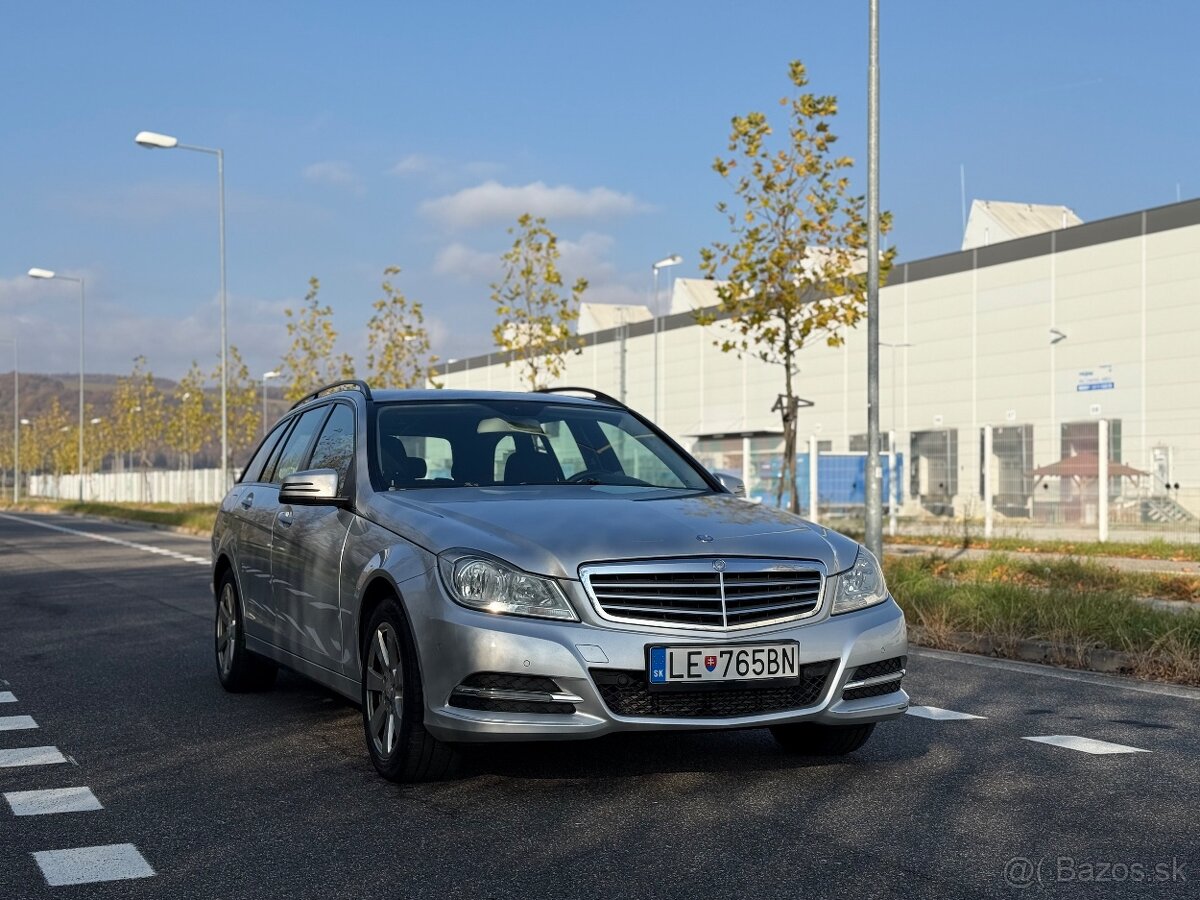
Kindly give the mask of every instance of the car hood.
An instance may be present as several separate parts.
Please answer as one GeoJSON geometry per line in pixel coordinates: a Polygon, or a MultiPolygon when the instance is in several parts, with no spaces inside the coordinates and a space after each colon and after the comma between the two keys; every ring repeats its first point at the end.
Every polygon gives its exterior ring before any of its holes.
{"type": "Polygon", "coordinates": [[[579,566],[588,562],[687,556],[746,556],[819,560],[831,574],[852,566],[858,545],[850,539],[776,508],[749,503],[727,494],[672,492],[623,487],[573,485],[540,487],[427,489],[373,495],[365,514],[384,527],[436,553],[453,548],[477,550],[500,557],[529,572],[577,579],[579,566]]]}

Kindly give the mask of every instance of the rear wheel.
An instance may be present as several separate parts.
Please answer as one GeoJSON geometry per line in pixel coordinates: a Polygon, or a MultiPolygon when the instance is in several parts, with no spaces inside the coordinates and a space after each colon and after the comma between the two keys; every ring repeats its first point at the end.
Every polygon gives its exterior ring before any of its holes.
{"type": "Polygon", "coordinates": [[[267,689],[274,683],[278,667],[272,662],[246,649],[242,613],[242,606],[232,571],[226,571],[219,585],[215,624],[215,651],[218,674],[222,687],[231,692],[243,692],[267,689]]]}
{"type": "Polygon", "coordinates": [[[875,723],[835,726],[803,722],[770,727],[770,731],[780,745],[789,752],[806,755],[821,756],[839,756],[848,754],[861,748],[870,737],[875,727],[875,723]]]}
{"type": "Polygon", "coordinates": [[[456,758],[453,748],[429,734],[423,726],[424,703],[422,685],[413,641],[403,613],[395,600],[389,598],[381,603],[372,616],[367,629],[367,639],[362,651],[362,707],[365,739],[372,762],[381,775],[394,782],[411,782],[435,780],[445,776],[452,768],[456,758]]]}

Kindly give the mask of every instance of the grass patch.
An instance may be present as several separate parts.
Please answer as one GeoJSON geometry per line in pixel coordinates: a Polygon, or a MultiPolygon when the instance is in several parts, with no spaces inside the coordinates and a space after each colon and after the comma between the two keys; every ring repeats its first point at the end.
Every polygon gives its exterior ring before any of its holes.
{"type": "Polygon", "coordinates": [[[996,537],[989,539],[948,535],[899,535],[894,538],[885,537],[885,543],[907,544],[948,548],[968,548],[1020,553],[1038,552],[1083,557],[1117,557],[1174,561],[1200,562],[1200,544],[1171,543],[1159,538],[1142,543],[1128,542],[1083,542],[1062,540],[996,537]]]}
{"type": "Polygon", "coordinates": [[[33,499],[14,507],[10,505],[6,508],[26,511],[80,514],[179,528],[197,534],[211,534],[218,506],[206,504],[154,504],[60,501],[33,499]]]}
{"type": "Polygon", "coordinates": [[[935,554],[921,557],[887,557],[885,564],[889,585],[908,617],[937,646],[951,646],[954,631],[989,636],[1000,654],[1011,656],[1019,640],[1048,641],[1062,648],[1058,662],[1081,666],[1088,650],[1100,648],[1133,654],[1135,675],[1200,685],[1200,578],[1152,573],[1129,573],[1083,559],[1031,560],[996,554],[982,560],[948,560],[935,554]],[[1173,612],[1156,609],[1138,600],[1149,596],[1196,602],[1195,611],[1173,612]]]}

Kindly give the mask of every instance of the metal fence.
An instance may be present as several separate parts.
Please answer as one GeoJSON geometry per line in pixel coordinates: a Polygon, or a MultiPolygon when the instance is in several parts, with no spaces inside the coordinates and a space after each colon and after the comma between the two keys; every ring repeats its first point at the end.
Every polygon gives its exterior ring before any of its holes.
{"type": "MultiPolygon", "coordinates": [[[[149,470],[139,472],[97,473],[83,476],[83,500],[94,502],[168,503],[175,504],[215,504],[220,502],[227,490],[227,485],[223,482],[221,469],[149,470]]],[[[35,475],[28,478],[25,493],[30,496],[51,499],[76,500],[80,499],[80,476],[76,474],[57,475],[35,475]]]]}
{"type": "MultiPolygon", "coordinates": [[[[1138,434],[1119,419],[1096,418],[1080,421],[1031,423],[1018,421],[962,427],[940,423],[928,429],[883,434],[881,447],[885,533],[898,538],[909,535],[973,538],[1001,537],[1038,540],[1200,543],[1200,423],[1181,422],[1171,434],[1138,434]]],[[[858,534],[865,526],[866,435],[835,441],[812,435],[798,457],[796,489],[804,516],[858,534]]],[[[782,438],[763,436],[696,441],[692,451],[709,468],[742,474],[749,498],[774,505],[782,466],[782,438]]]]}

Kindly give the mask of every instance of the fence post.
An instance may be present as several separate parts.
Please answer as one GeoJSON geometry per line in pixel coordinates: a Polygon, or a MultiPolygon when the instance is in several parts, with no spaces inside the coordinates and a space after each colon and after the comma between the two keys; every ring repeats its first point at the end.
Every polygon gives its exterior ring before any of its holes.
{"type": "Polygon", "coordinates": [[[889,474],[888,483],[889,535],[894,538],[897,528],[897,506],[899,496],[897,482],[896,447],[896,434],[894,430],[889,430],[888,435],[889,456],[888,467],[889,474]]]}
{"type": "Polygon", "coordinates": [[[1098,540],[1105,543],[1108,539],[1109,521],[1109,446],[1108,442],[1109,422],[1105,419],[1099,419],[1098,425],[1098,540]]]}
{"type": "Polygon", "coordinates": [[[813,523],[818,523],[818,455],[819,457],[817,439],[815,435],[811,435],[809,439],[809,505],[810,513],[809,518],[813,523]]]}
{"type": "Polygon", "coordinates": [[[993,453],[993,427],[989,424],[984,426],[983,443],[983,485],[985,518],[984,527],[984,539],[990,539],[993,534],[994,521],[993,514],[993,497],[994,487],[992,483],[992,468],[991,461],[993,453]]]}

